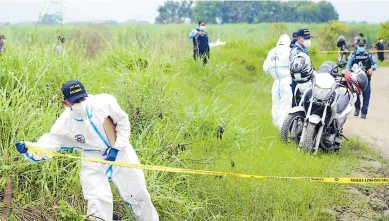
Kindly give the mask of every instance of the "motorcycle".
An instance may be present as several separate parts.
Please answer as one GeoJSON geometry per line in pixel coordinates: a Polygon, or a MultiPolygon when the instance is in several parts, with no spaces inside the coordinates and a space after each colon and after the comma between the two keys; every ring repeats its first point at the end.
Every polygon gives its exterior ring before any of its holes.
{"type": "MultiPolygon", "coordinates": [[[[312,88],[312,82],[311,80],[304,83],[298,83],[294,92],[294,98],[297,105],[290,110],[282,125],[281,130],[280,136],[282,141],[286,143],[292,142],[299,143],[303,128],[303,123],[306,116],[306,111],[303,104],[307,100],[307,96],[309,95],[308,91],[312,88]]],[[[345,62],[341,63],[343,68],[345,66],[345,62]]]]}
{"type": "MultiPolygon", "coordinates": [[[[298,84],[295,91],[295,101],[297,105],[290,110],[288,115],[285,119],[283,124],[281,128],[281,140],[286,143],[290,142],[294,142],[299,143],[302,134],[304,122],[305,120],[307,111],[306,104],[309,100],[310,96],[312,96],[312,81],[309,81],[303,84],[298,84]]],[[[344,62],[339,62],[337,67],[343,68],[347,63],[344,62]]]]}
{"type": "MultiPolygon", "coordinates": [[[[342,143],[343,132],[343,126],[347,118],[351,112],[357,99],[356,92],[357,85],[354,83],[342,81],[343,74],[339,74],[321,73],[317,73],[312,80],[312,87],[307,93],[303,106],[307,117],[304,119],[303,126],[299,143],[299,149],[301,148],[316,155],[320,146],[323,150],[334,151],[339,150],[342,143]]],[[[359,71],[363,71],[358,65],[354,66],[351,72],[359,71]]],[[[340,61],[344,67],[345,63],[340,61]]]]}

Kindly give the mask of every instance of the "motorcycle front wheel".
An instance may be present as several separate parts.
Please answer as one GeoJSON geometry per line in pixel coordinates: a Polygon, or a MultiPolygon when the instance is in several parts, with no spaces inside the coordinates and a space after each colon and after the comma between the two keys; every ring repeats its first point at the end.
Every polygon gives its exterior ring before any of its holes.
{"type": "Polygon", "coordinates": [[[300,146],[301,146],[304,151],[312,153],[313,152],[313,148],[315,144],[316,137],[317,131],[316,126],[318,125],[308,122],[308,124],[305,132],[305,136],[301,138],[300,146]]]}
{"type": "Polygon", "coordinates": [[[281,140],[286,143],[293,142],[297,142],[297,144],[300,140],[301,132],[302,134],[303,123],[305,116],[304,112],[295,112],[297,113],[292,113],[288,115],[285,119],[281,128],[281,132],[280,137],[281,135],[281,140]]]}

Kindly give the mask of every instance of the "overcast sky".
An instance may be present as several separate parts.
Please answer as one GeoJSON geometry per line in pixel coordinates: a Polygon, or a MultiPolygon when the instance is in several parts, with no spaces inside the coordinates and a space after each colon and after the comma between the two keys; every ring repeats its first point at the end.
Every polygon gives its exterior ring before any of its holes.
{"type": "MultiPolygon", "coordinates": [[[[145,20],[153,23],[157,13],[157,9],[159,5],[163,5],[164,0],[56,0],[62,2],[64,6],[63,10],[65,22],[72,21],[111,20],[124,21],[130,19],[145,20]]],[[[329,0],[332,2],[339,13],[341,21],[367,21],[373,23],[377,23],[389,20],[389,0],[360,1],[344,0],[329,0]]],[[[35,21],[39,18],[39,13],[51,13],[62,8],[54,3],[49,3],[53,0],[0,0],[0,22],[7,22],[16,23],[20,21],[35,21]]]]}

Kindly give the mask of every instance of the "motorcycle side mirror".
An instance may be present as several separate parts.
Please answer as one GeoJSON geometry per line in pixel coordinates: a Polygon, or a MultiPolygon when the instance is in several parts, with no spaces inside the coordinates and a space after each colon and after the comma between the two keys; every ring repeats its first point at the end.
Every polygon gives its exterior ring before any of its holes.
{"type": "Polygon", "coordinates": [[[346,66],[346,62],[344,61],[339,61],[338,63],[338,67],[343,68],[346,66]]]}

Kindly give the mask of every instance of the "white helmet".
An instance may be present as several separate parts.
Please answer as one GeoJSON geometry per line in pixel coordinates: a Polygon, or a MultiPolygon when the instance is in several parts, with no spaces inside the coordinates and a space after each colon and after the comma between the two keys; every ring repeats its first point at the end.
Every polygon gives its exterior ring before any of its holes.
{"type": "Polygon", "coordinates": [[[309,57],[306,53],[300,52],[294,58],[290,66],[290,70],[292,78],[296,83],[304,83],[308,81],[312,78],[313,73],[313,69],[311,61],[309,57]]]}

